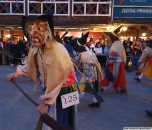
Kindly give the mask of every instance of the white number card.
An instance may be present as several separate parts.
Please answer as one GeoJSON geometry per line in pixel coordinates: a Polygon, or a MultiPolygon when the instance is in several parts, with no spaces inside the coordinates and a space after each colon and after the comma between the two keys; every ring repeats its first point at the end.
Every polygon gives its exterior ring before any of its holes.
{"type": "Polygon", "coordinates": [[[76,92],[74,92],[67,94],[61,96],[62,106],[63,109],[68,107],[71,106],[78,104],[79,104],[79,95],[77,90],[76,92]]]}

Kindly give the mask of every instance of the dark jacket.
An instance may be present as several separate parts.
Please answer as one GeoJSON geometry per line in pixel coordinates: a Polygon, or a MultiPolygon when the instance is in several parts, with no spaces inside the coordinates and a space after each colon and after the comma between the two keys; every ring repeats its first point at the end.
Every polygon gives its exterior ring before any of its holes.
{"type": "Polygon", "coordinates": [[[6,46],[6,50],[10,53],[11,53],[11,47],[12,43],[10,42],[8,42],[6,46]]]}
{"type": "Polygon", "coordinates": [[[10,52],[14,54],[18,54],[19,53],[19,49],[17,44],[11,44],[10,48],[10,52]]]}
{"type": "Polygon", "coordinates": [[[19,50],[21,55],[24,54],[27,56],[28,55],[28,51],[26,49],[26,44],[28,43],[21,41],[20,41],[16,44],[18,44],[19,50]]]}

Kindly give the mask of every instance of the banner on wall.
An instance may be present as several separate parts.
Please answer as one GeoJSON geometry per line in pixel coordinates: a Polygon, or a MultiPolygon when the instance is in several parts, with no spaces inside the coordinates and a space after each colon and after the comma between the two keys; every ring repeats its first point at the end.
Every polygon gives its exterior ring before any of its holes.
{"type": "Polygon", "coordinates": [[[131,8],[127,7],[116,7],[118,8],[114,8],[114,17],[117,18],[152,18],[152,8],[144,8],[134,7],[136,8],[130,7],[131,8]]]}
{"type": "Polygon", "coordinates": [[[118,5],[127,6],[152,6],[152,0],[114,0],[114,5],[118,5]]]}
{"type": "Polygon", "coordinates": [[[113,14],[114,18],[152,18],[152,0],[114,0],[114,10],[113,14]]]}

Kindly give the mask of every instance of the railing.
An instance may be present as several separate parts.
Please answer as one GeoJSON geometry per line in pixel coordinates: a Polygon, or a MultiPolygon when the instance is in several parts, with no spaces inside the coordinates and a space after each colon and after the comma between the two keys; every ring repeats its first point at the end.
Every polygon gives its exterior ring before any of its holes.
{"type": "Polygon", "coordinates": [[[73,2],[72,5],[73,5],[72,8],[72,16],[109,16],[110,18],[111,14],[111,2],[73,2]]]}
{"type": "Polygon", "coordinates": [[[0,3],[0,15],[25,15],[25,1],[5,1],[1,0],[0,3]]]}
{"type": "Polygon", "coordinates": [[[44,2],[46,1],[40,2],[32,1],[28,1],[29,11],[28,9],[28,14],[31,15],[36,15],[45,14],[51,11],[54,13],[54,16],[68,16],[71,14],[69,13],[70,11],[69,12],[70,8],[69,6],[70,4],[69,2],[71,1],[64,1],[48,2],[44,2]]]}
{"type": "Polygon", "coordinates": [[[111,10],[112,6],[111,2],[77,2],[73,0],[72,1],[69,0],[65,1],[52,1],[54,2],[48,1],[44,1],[40,2],[28,0],[16,1],[7,1],[1,0],[0,3],[0,15],[38,15],[45,14],[51,11],[54,13],[54,16],[109,16],[110,18],[111,14],[111,10]],[[70,8],[70,5],[72,5],[72,8],[70,8]],[[71,3],[69,2],[73,2],[71,3]]]}

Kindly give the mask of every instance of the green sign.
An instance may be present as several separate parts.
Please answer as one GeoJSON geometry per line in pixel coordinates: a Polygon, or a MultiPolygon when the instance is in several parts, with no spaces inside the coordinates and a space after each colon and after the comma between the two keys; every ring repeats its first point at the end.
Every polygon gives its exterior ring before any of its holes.
{"type": "Polygon", "coordinates": [[[152,0],[114,0],[114,5],[116,5],[119,6],[117,5],[122,6],[152,6],[152,0]]]}
{"type": "Polygon", "coordinates": [[[114,10],[114,15],[113,13],[114,17],[115,18],[152,18],[152,8],[138,7],[115,7],[114,10]]]}

